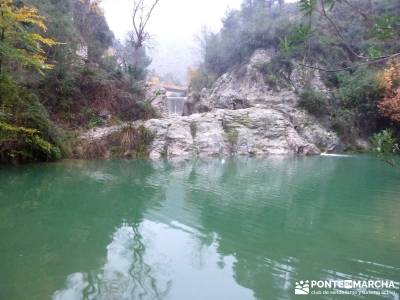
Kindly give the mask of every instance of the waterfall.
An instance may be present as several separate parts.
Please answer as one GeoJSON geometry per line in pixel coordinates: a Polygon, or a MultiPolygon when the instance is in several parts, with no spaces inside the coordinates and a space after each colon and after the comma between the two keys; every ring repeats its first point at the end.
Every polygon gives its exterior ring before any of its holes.
{"type": "Polygon", "coordinates": [[[182,116],[185,102],[187,99],[187,97],[184,97],[182,93],[171,92],[167,92],[167,105],[168,111],[170,115],[175,115],[182,116]]]}

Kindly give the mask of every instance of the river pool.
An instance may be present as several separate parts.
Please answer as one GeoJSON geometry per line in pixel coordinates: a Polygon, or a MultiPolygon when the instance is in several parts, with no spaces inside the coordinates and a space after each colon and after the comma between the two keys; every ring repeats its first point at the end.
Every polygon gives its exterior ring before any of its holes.
{"type": "Polygon", "coordinates": [[[400,171],[372,157],[364,156],[293,158],[281,157],[173,162],[127,161],[64,161],[59,163],[2,168],[0,174],[0,299],[8,300],[77,299],[166,299],[181,300],[309,299],[399,299],[398,288],[379,296],[322,295],[295,296],[295,283],[307,280],[391,280],[398,286],[400,279],[400,171]]]}

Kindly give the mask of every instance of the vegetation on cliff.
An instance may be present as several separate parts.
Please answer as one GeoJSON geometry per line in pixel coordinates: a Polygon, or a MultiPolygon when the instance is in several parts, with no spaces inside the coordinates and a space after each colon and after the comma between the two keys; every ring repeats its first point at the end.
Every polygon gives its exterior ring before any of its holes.
{"type": "Polygon", "coordinates": [[[145,76],[145,68],[151,63],[144,48],[136,49],[130,39],[123,44],[115,40],[99,7],[99,1],[86,0],[4,0],[0,5],[0,162],[44,161],[57,159],[67,154],[68,149],[65,137],[70,129],[88,128],[126,120],[146,119],[153,116],[154,112],[145,100],[142,81],[145,76]]]}
{"type": "Polygon", "coordinates": [[[330,92],[326,95],[312,84],[312,75],[309,81],[302,83],[303,88],[297,91],[300,97],[299,105],[321,119],[328,119],[331,127],[337,131],[345,142],[350,144],[359,137],[367,138],[373,134],[387,128],[391,129],[395,137],[399,137],[399,110],[400,4],[397,0],[377,1],[348,0],[344,1],[330,0],[302,0],[298,3],[271,5],[271,1],[259,0],[244,0],[241,9],[228,11],[223,21],[223,26],[219,33],[203,32],[201,42],[203,53],[203,61],[197,71],[191,71],[192,85],[195,90],[210,86],[210,79],[215,78],[247,60],[256,49],[268,49],[275,53],[271,61],[260,67],[265,76],[265,83],[274,90],[288,88],[293,70],[300,68],[305,72],[318,72],[330,92]]]}

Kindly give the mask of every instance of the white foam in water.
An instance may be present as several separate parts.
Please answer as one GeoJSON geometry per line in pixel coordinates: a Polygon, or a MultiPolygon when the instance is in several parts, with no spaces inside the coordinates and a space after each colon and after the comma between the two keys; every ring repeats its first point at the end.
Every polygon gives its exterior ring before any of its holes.
{"type": "Polygon", "coordinates": [[[88,285],[89,285],[86,278],[86,274],[80,273],[75,273],[68,276],[66,282],[66,288],[62,290],[56,291],[53,296],[53,300],[79,300],[83,299],[83,292],[88,285]]]}
{"type": "Polygon", "coordinates": [[[322,153],[321,156],[328,157],[352,157],[352,155],[338,154],[332,154],[326,153],[322,153]]]}

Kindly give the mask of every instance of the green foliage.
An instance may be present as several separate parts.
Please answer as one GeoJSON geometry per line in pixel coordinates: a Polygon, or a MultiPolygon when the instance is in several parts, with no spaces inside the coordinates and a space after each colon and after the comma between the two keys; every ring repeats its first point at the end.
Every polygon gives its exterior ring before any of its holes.
{"type": "MultiPolygon", "coordinates": [[[[316,0],[300,0],[299,2],[299,6],[302,13],[306,16],[311,16],[317,10],[318,6],[318,1],[316,0]]],[[[336,4],[338,3],[345,2],[341,0],[323,0],[319,3],[323,3],[326,9],[329,10],[333,10],[336,4]]]]}
{"type": "Polygon", "coordinates": [[[46,110],[35,95],[30,94],[26,89],[16,85],[8,78],[4,76],[0,78],[0,105],[1,109],[0,120],[1,124],[0,153],[0,161],[4,163],[17,162],[55,160],[60,158],[64,155],[66,150],[62,147],[63,138],[61,133],[50,119],[46,110]]]}
{"type": "Polygon", "coordinates": [[[219,76],[233,66],[241,63],[251,56],[256,49],[265,48],[269,48],[278,49],[288,34],[292,25],[287,19],[294,14],[293,10],[285,11],[281,13],[272,9],[248,3],[245,0],[240,11],[233,10],[228,12],[223,21],[223,28],[218,34],[203,32],[202,45],[204,56],[204,61],[207,72],[219,76]]]}
{"type": "Polygon", "coordinates": [[[238,131],[235,129],[230,129],[226,132],[226,136],[230,144],[235,145],[237,144],[239,135],[238,131]]]}
{"type": "Polygon", "coordinates": [[[25,67],[32,67],[41,73],[43,70],[52,68],[52,65],[46,63],[46,56],[45,47],[50,47],[55,45],[56,43],[53,39],[42,36],[39,32],[48,31],[43,17],[39,15],[38,11],[35,7],[22,6],[18,6],[11,0],[3,0],[0,4],[0,76],[4,65],[8,66],[14,62],[25,67]]]}
{"type": "Polygon", "coordinates": [[[353,72],[343,72],[331,74],[330,83],[335,87],[334,94],[335,100],[332,109],[332,127],[344,141],[351,144],[358,135],[368,135],[377,130],[381,125],[381,118],[378,111],[377,105],[382,97],[382,88],[377,79],[377,71],[371,68],[361,68],[353,72]]]}
{"type": "Polygon", "coordinates": [[[199,93],[204,88],[208,88],[211,86],[214,79],[210,74],[208,74],[203,64],[200,67],[195,70],[189,69],[188,72],[189,84],[190,90],[199,93]]]}
{"type": "Polygon", "coordinates": [[[80,127],[95,127],[105,125],[107,121],[103,116],[125,120],[135,120],[139,118],[146,118],[154,116],[154,111],[144,102],[143,83],[146,73],[145,69],[151,61],[146,54],[145,49],[135,50],[128,39],[123,45],[113,40],[113,36],[102,13],[93,1],[81,0],[26,0],[29,4],[37,7],[49,19],[49,33],[62,43],[49,50],[49,56],[57,62],[53,70],[46,73],[46,77],[33,85],[32,89],[39,97],[54,119],[65,127],[74,129],[80,127]],[[87,49],[87,58],[85,59],[77,55],[78,49],[87,49]],[[112,45],[113,49],[109,50],[112,45]]]}
{"type": "Polygon", "coordinates": [[[361,118],[375,122],[378,118],[378,113],[377,104],[382,97],[382,88],[377,79],[377,72],[372,69],[359,69],[353,73],[341,73],[339,80],[340,87],[338,89],[336,95],[340,102],[339,103],[341,107],[357,111],[361,118]]]}
{"type": "Polygon", "coordinates": [[[109,135],[107,138],[99,140],[79,140],[77,144],[73,146],[74,152],[74,156],[78,158],[92,159],[107,158],[147,158],[149,154],[149,147],[154,139],[154,134],[148,129],[143,126],[136,127],[129,125],[127,125],[109,135]]]}
{"type": "Polygon", "coordinates": [[[114,146],[111,145],[113,157],[121,157],[140,158],[144,158],[148,157],[149,153],[149,149],[148,149],[154,138],[153,133],[142,125],[137,128],[132,126],[128,126],[124,127],[120,132],[115,133],[111,136],[111,140],[114,146]]]}
{"type": "Polygon", "coordinates": [[[382,154],[392,154],[399,151],[399,146],[392,130],[388,129],[387,129],[373,135],[371,139],[372,146],[372,150],[377,153],[382,154]]]}
{"type": "Polygon", "coordinates": [[[272,58],[270,62],[259,64],[261,65],[257,66],[259,71],[264,75],[264,83],[274,90],[278,90],[281,88],[285,88],[289,87],[290,81],[290,75],[293,70],[293,63],[288,59],[286,55],[278,54],[272,58]]]}
{"type": "Polygon", "coordinates": [[[306,15],[309,16],[311,16],[315,9],[317,4],[317,0],[300,0],[299,3],[300,10],[306,15]]]}
{"type": "Polygon", "coordinates": [[[378,57],[384,56],[383,55],[382,50],[377,47],[378,46],[372,45],[367,49],[368,56],[371,58],[378,57]]]}
{"type": "Polygon", "coordinates": [[[195,122],[191,122],[190,125],[190,130],[192,138],[193,139],[195,139],[197,132],[197,123],[195,122]]]}
{"type": "Polygon", "coordinates": [[[74,72],[59,73],[54,80],[40,87],[39,91],[40,97],[56,121],[64,125],[65,127],[74,128],[84,127],[89,128],[107,125],[108,119],[114,117],[124,121],[128,121],[151,118],[155,116],[155,112],[152,107],[148,102],[143,100],[144,96],[143,83],[131,80],[127,75],[123,74],[119,77],[117,73],[108,71],[95,64],[87,64],[79,68],[75,68],[74,72]]]}
{"type": "Polygon", "coordinates": [[[31,161],[47,161],[60,159],[62,156],[60,149],[42,138],[38,130],[24,127],[18,127],[5,123],[0,122],[0,163],[15,163],[31,161]]]}
{"type": "Polygon", "coordinates": [[[292,72],[295,65],[321,69],[319,75],[329,89],[329,103],[327,97],[314,87],[302,85],[304,89],[300,96],[299,105],[322,120],[324,124],[330,124],[347,144],[352,144],[357,137],[365,137],[382,128],[390,126],[378,113],[377,105],[383,96],[382,88],[376,77],[385,64],[371,63],[375,60],[396,53],[400,53],[400,16],[400,2],[396,0],[381,1],[377,0],[366,1],[362,0],[301,0],[296,4],[285,4],[280,12],[266,6],[264,1],[244,0],[241,9],[228,12],[223,22],[223,28],[218,34],[205,32],[202,41],[206,75],[220,75],[234,66],[238,66],[251,56],[256,49],[273,49],[276,53],[271,62],[258,64],[258,69],[264,76],[264,83],[274,90],[291,87],[292,72]]]}
{"type": "Polygon", "coordinates": [[[151,59],[148,57],[146,49],[144,47],[137,49],[134,46],[134,34],[130,33],[127,40],[126,39],[124,43],[116,42],[114,46],[116,48],[118,61],[121,61],[120,70],[129,76],[131,82],[136,81],[144,80],[147,74],[146,68],[151,64],[151,59]]]}
{"type": "Polygon", "coordinates": [[[300,95],[300,99],[298,105],[310,113],[316,116],[320,116],[327,113],[328,100],[325,94],[316,90],[309,86],[306,86],[303,90],[300,95]]]}
{"type": "Polygon", "coordinates": [[[228,141],[229,145],[229,151],[231,154],[235,153],[239,139],[239,133],[237,129],[223,124],[223,128],[226,140],[228,141]]]}
{"type": "MultiPolygon", "coordinates": [[[[0,123],[5,124],[2,130],[7,136],[2,153],[3,161],[26,161],[53,160],[65,155],[68,151],[61,145],[68,144],[53,121],[68,129],[88,128],[109,125],[117,120],[129,121],[154,117],[155,111],[148,102],[144,101],[143,80],[146,74],[145,68],[152,62],[147,56],[145,49],[134,50],[129,40],[123,45],[114,42],[114,38],[101,11],[97,5],[98,1],[80,0],[0,0],[0,66],[3,66],[3,76],[0,76],[0,123]],[[30,71],[32,67],[40,70],[51,69],[40,75],[30,71]],[[60,43],[42,36],[44,31],[60,43]],[[18,136],[20,143],[15,142],[18,136]]],[[[100,151],[101,147],[91,149],[100,151]]]]}
{"type": "Polygon", "coordinates": [[[137,80],[143,80],[145,77],[146,73],[145,69],[140,67],[136,65],[129,65],[127,69],[127,73],[132,79],[137,80]]]}
{"type": "Polygon", "coordinates": [[[371,31],[371,35],[381,40],[388,40],[394,38],[396,35],[396,28],[400,28],[400,16],[396,15],[385,15],[381,16],[377,16],[375,19],[374,25],[371,31]]]}
{"type": "Polygon", "coordinates": [[[311,32],[311,28],[309,25],[301,24],[297,26],[290,30],[288,35],[286,35],[282,38],[280,38],[279,51],[286,55],[289,55],[296,51],[300,51],[304,52],[304,43],[310,38],[311,32]]]}
{"type": "Polygon", "coordinates": [[[341,108],[337,108],[333,113],[332,118],[332,129],[336,131],[343,141],[348,144],[352,144],[355,136],[359,135],[358,129],[355,125],[356,115],[354,111],[346,109],[341,108]]]}
{"type": "Polygon", "coordinates": [[[89,119],[88,126],[90,128],[102,127],[103,126],[106,124],[104,119],[99,116],[95,115],[89,119]]]}
{"type": "Polygon", "coordinates": [[[361,0],[350,0],[346,1],[338,0],[323,0],[319,1],[311,0],[300,0],[299,4],[301,12],[306,16],[308,21],[312,26],[315,39],[322,40],[328,38],[332,41],[331,45],[320,43],[322,47],[320,52],[316,54],[320,57],[324,57],[326,61],[332,61],[335,69],[341,66],[355,65],[356,61],[365,61],[366,58],[378,59],[399,52],[400,48],[398,42],[400,30],[400,17],[395,12],[400,10],[400,2],[393,0],[382,1],[376,0],[365,1],[361,0]],[[332,56],[332,47],[337,48],[342,48],[345,52],[343,57],[332,56]]]}

